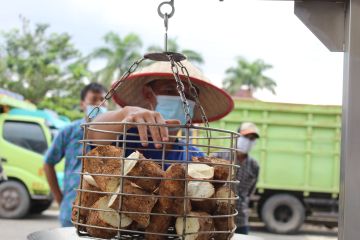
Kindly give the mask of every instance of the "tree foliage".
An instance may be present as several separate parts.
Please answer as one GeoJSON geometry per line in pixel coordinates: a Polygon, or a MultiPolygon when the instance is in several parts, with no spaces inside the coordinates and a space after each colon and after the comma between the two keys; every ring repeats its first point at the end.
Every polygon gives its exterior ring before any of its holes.
{"type": "Polygon", "coordinates": [[[141,57],[141,53],[142,42],[139,36],[135,34],[129,34],[122,38],[121,36],[113,32],[109,32],[104,36],[105,46],[97,48],[90,54],[89,59],[90,61],[94,59],[104,59],[106,63],[105,67],[98,71],[94,73],[93,80],[102,83],[104,86],[109,87],[113,81],[119,79],[124,72],[137,60],[141,57]]]}
{"type": "Polygon", "coordinates": [[[243,87],[245,87],[252,93],[259,89],[266,89],[270,91],[275,95],[275,87],[277,86],[275,81],[268,77],[264,75],[265,71],[272,68],[272,66],[259,59],[254,61],[255,62],[250,62],[245,59],[241,57],[237,57],[236,67],[231,67],[226,70],[226,77],[223,82],[224,89],[226,89],[230,94],[234,94],[238,91],[243,87]]]}
{"type": "Polygon", "coordinates": [[[56,96],[65,95],[69,95],[72,91],[76,91],[81,84],[81,80],[87,73],[83,65],[75,61],[80,57],[80,53],[71,42],[71,37],[66,33],[48,33],[49,24],[36,24],[33,30],[31,27],[28,20],[22,18],[22,28],[8,31],[1,34],[5,42],[0,47],[0,54],[2,61],[0,64],[0,81],[2,87],[21,94],[27,99],[34,103],[38,103],[48,94],[56,96]]]}
{"type": "MultiPolygon", "coordinates": [[[[130,34],[122,36],[114,32],[107,33],[104,37],[104,45],[94,49],[90,54],[83,56],[73,43],[70,34],[50,32],[49,24],[31,24],[26,18],[21,18],[21,27],[0,33],[0,87],[20,94],[41,108],[51,109],[72,119],[84,117],[79,108],[79,97],[81,89],[90,81],[102,83],[105,87],[109,88],[114,80],[119,79],[124,72],[137,60],[142,56],[142,39],[136,34],[130,34]],[[98,60],[103,61],[105,66],[97,71],[90,70],[91,63],[98,60]]],[[[201,65],[204,61],[200,53],[189,49],[182,49],[174,38],[168,40],[168,51],[184,53],[190,61],[201,65]]],[[[162,52],[164,48],[155,45],[148,47],[148,51],[162,52]]]]}
{"type": "Polygon", "coordinates": [[[56,111],[58,114],[66,116],[72,120],[79,119],[83,117],[84,117],[84,113],[81,112],[79,106],[79,98],[75,98],[67,97],[66,98],[60,97],[49,97],[51,98],[46,98],[39,102],[38,104],[38,108],[43,109],[50,109],[56,111]]]}

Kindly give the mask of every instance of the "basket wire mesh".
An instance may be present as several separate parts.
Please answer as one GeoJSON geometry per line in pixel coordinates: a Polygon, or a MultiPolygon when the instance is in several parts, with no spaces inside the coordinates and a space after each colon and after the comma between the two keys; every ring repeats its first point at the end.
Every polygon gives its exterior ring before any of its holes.
{"type": "Polygon", "coordinates": [[[84,162],[83,162],[79,188],[75,190],[78,192],[79,202],[74,204],[74,208],[78,209],[76,219],[72,222],[77,228],[78,236],[91,237],[86,230],[90,228],[94,228],[116,232],[115,239],[150,239],[150,235],[158,236],[158,239],[188,239],[187,236],[196,234],[186,232],[184,227],[182,232],[176,232],[174,226],[170,226],[168,231],[162,233],[158,232],[150,232],[145,229],[131,229],[128,227],[121,227],[123,218],[119,218],[119,222],[117,227],[111,226],[101,226],[80,221],[80,211],[85,210],[92,211],[113,212],[114,210],[99,208],[87,207],[83,205],[82,198],[84,193],[105,195],[109,196],[118,195],[120,199],[118,209],[115,211],[119,214],[147,214],[151,216],[167,216],[171,218],[182,218],[184,222],[183,226],[186,226],[186,222],[191,218],[202,218],[211,219],[212,222],[218,219],[224,220],[228,222],[228,229],[224,231],[212,228],[205,231],[200,231],[196,233],[200,236],[205,234],[210,239],[215,239],[216,234],[223,234],[228,237],[224,239],[230,239],[236,228],[232,222],[237,213],[236,209],[229,207],[227,214],[215,214],[203,216],[192,215],[188,208],[187,199],[191,201],[197,200],[202,201],[209,200],[209,198],[188,196],[188,184],[192,181],[205,182],[221,185],[229,189],[228,196],[219,198],[215,196],[210,197],[212,201],[221,202],[227,202],[230,207],[238,198],[234,193],[238,182],[235,177],[236,170],[239,166],[235,164],[236,146],[238,134],[230,131],[198,126],[161,125],[170,128],[176,127],[186,134],[179,136],[169,136],[174,139],[176,138],[180,141],[160,142],[155,142],[150,138],[148,144],[159,143],[163,145],[160,149],[144,147],[135,147],[130,145],[136,144],[141,145],[141,140],[128,139],[132,137],[138,137],[138,133],[129,133],[127,129],[137,127],[138,125],[155,126],[160,126],[159,124],[137,123],[99,122],[90,122],[82,125],[84,132],[84,138],[81,142],[83,145],[83,155],[77,157],[83,161],[101,159],[116,159],[119,163],[120,174],[96,173],[89,173],[84,171],[84,162]],[[184,196],[163,196],[159,194],[154,195],[157,198],[180,199],[183,204],[183,214],[165,213],[157,213],[153,212],[147,213],[135,211],[124,211],[122,198],[126,196],[149,197],[149,195],[133,194],[123,192],[125,179],[131,181],[134,179],[157,179],[161,181],[171,180],[184,182],[184,196]],[[124,160],[145,160],[143,159],[129,159],[127,153],[137,151],[141,152],[152,151],[159,152],[159,158],[150,160],[159,164],[164,172],[169,164],[180,163],[185,167],[185,177],[176,179],[163,177],[131,176],[124,174],[124,160]],[[202,162],[195,162],[190,158],[190,154],[197,152],[202,151],[208,154],[212,152],[227,152],[231,157],[227,164],[211,163],[211,167],[222,166],[227,167],[228,171],[228,179],[224,180],[206,179],[191,179],[189,176],[189,164],[205,164],[202,162]],[[114,191],[93,191],[84,189],[84,175],[95,177],[97,176],[118,178],[120,183],[120,190],[116,192],[114,191]],[[93,155],[89,155],[90,150],[99,146],[111,144],[123,149],[121,156],[111,157],[93,155]],[[173,160],[166,159],[166,155],[171,152],[181,152],[186,155],[185,161],[173,160]],[[89,132],[105,133],[114,137],[106,139],[88,139],[89,132]],[[110,131],[100,130],[100,126],[109,125],[118,125],[123,131],[110,131]],[[182,146],[182,149],[172,149],[171,146],[182,146]],[[190,132],[195,130],[198,133],[195,137],[190,132]],[[205,133],[210,131],[212,136],[211,138],[205,133]],[[221,145],[212,143],[221,141],[221,145]],[[194,150],[193,146],[199,149],[200,150],[194,150]]]}

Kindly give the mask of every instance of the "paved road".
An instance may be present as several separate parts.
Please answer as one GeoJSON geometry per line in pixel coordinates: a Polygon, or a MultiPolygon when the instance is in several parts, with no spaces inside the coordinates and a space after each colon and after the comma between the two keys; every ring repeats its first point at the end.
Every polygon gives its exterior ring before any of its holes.
{"type": "Polygon", "coordinates": [[[254,223],[252,227],[251,228],[252,231],[250,235],[252,235],[263,238],[265,240],[337,240],[337,229],[334,229],[330,230],[327,228],[323,226],[316,226],[307,224],[302,227],[302,228],[298,234],[292,235],[281,235],[268,233],[262,223],[254,223]]]}
{"type": "Polygon", "coordinates": [[[32,215],[24,219],[18,220],[8,220],[0,219],[0,240],[24,240],[29,233],[46,229],[56,228],[60,226],[58,222],[58,211],[54,210],[49,210],[44,212],[44,214],[40,215],[32,215]]]}
{"type": "MultiPolygon", "coordinates": [[[[36,215],[30,216],[25,219],[17,220],[6,220],[0,219],[0,240],[24,240],[29,233],[42,230],[55,228],[59,227],[57,216],[58,216],[58,211],[54,210],[47,210],[44,214],[40,215],[36,215]]],[[[329,230],[324,227],[315,227],[311,225],[307,225],[301,230],[299,234],[295,235],[286,236],[282,235],[271,234],[267,233],[263,226],[260,224],[254,224],[251,235],[257,236],[262,238],[265,240],[337,240],[337,234],[336,230],[329,230]]]]}

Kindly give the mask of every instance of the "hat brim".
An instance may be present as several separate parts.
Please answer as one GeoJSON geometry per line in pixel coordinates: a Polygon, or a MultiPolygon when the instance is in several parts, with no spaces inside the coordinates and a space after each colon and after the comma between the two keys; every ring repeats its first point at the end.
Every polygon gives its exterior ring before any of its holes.
{"type": "Polygon", "coordinates": [[[242,135],[246,135],[253,134],[257,136],[257,138],[261,138],[260,137],[259,133],[253,130],[242,130],[244,131],[240,131],[241,136],[242,135]]]}
{"type": "MultiPolygon", "coordinates": [[[[148,103],[143,96],[143,86],[154,80],[170,80],[174,78],[172,74],[161,72],[153,72],[149,73],[140,73],[131,75],[121,83],[113,96],[113,100],[122,107],[127,106],[136,106],[148,108],[148,103]]],[[[199,89],[199,100],[207,116],[209,122],[219,120],[231,112],[234,107],[234,103],[230,95],[223,90],[205,81],[192,77],[190,77],[191,82],[199,89]]],[[[195,107],[194,112],[193,123],[201,123],[202,121],[200,108],[195,107]]],[[[186,81],[186,76],[180,75],[181,81],[186,81]]]]}

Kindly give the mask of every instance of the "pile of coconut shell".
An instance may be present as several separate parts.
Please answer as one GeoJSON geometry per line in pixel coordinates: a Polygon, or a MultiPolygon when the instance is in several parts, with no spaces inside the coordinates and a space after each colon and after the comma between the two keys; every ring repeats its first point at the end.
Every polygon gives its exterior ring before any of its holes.
{"type": "Polygon", "coordinates": [[[191,163],[185,164],[180,162],[171,164],[165,171],[157,162],[146,158],[140,153],[136,151],[122,160],[123,152],[122,148],[108,145],[97,147],[90,151],[83,160],[83,180],[74,203],[72,213],[72,221],[78,230],[93,237],[108,239],[116,237],[120,231],[122,235],[130,235],[134,233],[141,233],[144,239],[152,240],[173,239],[184,235],[186,240],[231,239],[235,228],[234,219],[235,194],[230,189],[230,184],[226,183],[229,179],[233,167],[229,165],[229,161],[211,157],[193,158],[191,163]],[[171,233],[168,229],[174,229],[176,233],[171,233]]]}

